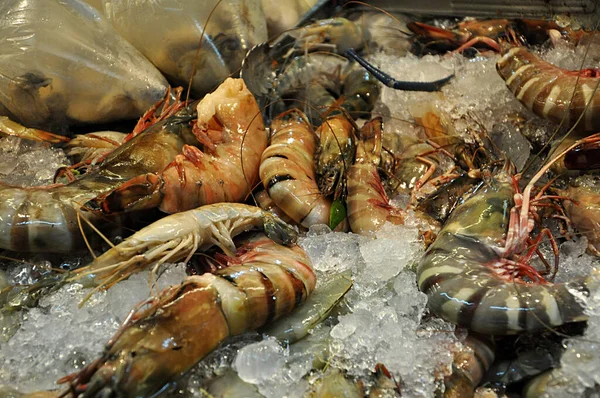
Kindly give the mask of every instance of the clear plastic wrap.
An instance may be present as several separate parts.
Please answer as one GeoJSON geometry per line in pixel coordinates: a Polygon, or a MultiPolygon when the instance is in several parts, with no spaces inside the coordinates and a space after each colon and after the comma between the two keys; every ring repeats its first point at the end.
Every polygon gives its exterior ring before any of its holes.
{"type": "Polygon", "coordinates": [[[173,84],[187,87],[194,68],[194,62],[203,28],[206,27],[193,78],[192,93],[195,97],[199,97],[211,91],[227,77],[238,72],[246,52],[252,47],[267,40],[267,30],[261,0],[222,0],[208,19],[218,0],[104,0],[104,9],[107,17],[118,31],[150,60],[170,79],[173,84]]]}
{"type": "Polygon", "coordinates": [[[99,12],[89,5],[77,0],[2,0],[0,4],[0,105],[0,113],[15,119],[28,126],[62,131],[68,124],[83,123],[102,123],[138,117],[163,96],[167,86],[166,80],[155,67],[115,31],[99,12]]]}

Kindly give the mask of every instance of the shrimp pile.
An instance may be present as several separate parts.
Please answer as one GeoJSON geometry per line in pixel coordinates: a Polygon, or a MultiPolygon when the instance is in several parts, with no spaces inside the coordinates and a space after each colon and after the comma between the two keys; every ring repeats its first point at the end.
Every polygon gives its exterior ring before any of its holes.
{"type": "MultiPolygon", "coordinates": [[[[0,183],[0,195],[3,199],[1,207],[4,215],[0,224],[0,229],[3,233],[0,239],[0,247],[8,250],[32,252],[69,252],[84,248],[84,238],[81,232],[81,218],[96,224],[105,232],[115,225],[116,219],[110,220],[97,214],[83,211],[87,202],[102,194],[109,192],[135,176],[164,168],[181,150],[189,133],[189,123],[191,119],[186,113],[188,109],[181,109],[170,116],[168,111],[142,132],[134,132],[122,146],[112,145],[112,149],[107,156],[106,151],[100,151],[105,158],[103,162],[91,168],[83,176],[68,183],[39,187],[23,188],[0,183]],[[100,223],[106,224],[103,228],[100,223]]],[[[83,147],[73,146],[72,151],[82,151],[83,147]]],[[[94,159],[99,155],[88,154],[94,159]]],[[[88,136],[81,140],[93,138],[88,136]]]]}
{"type": "MultiPolygon", "coordinates": [[[[91,244],[87,239],[91,229],[103,235],[128,217],[149,214],[153,222],[135,230],[128,237],[104,240],[110,248],[58,279],[42,279],[20,293],[29,294],[34,307],[39,297],[78,284],[88,289],[80,305],[83,312],[88,301],[124,287],[126,280],[145,270],[152,295],[132,309],[101,353],[60,380],[62,397],[157,396],[171,393],[196,365],[252,339],[267,350],[279,350],[282,341],[290,358],[295,349],[311,353],[313,361],[302,357],[304,391],[309,396],[398,396],[419,390],[390,350],[397,342],[365,344],[361,329],[382,327],[382,335],[400,319],[409,319],[415,339],[434,339],[432,330],[453,335],[444,341],[447,358],[432,372],[428,391],[444,397],[473,396],[484,382],[501,393],[512,393],[530,380],[523,394],[545,387],[559,365],[560,350],[549,350],[551,359],[528,366],[525,354],[504,352],[510,344],[522,344],[523,352],[560,343],[563,336],[576,334],[588,320],[594,319],[586,302],[600,289],[600,271],[555,282],[563,244],[576,235],[584,238],[590,254],[600,254],[600,184],[596,175],[600,124],[595,102],[600,79],[595,70],[567,71],[540,59],[535,44],[568,41],[573,46],[584,43],[586,34],[533,20],[493,20],[459,24],[454,31],[414,21],[406,26],[412,33],[405,41],[422,57],[423,53],[478,52],[476,62],[490,64],[506,99],[497,103],[521,110],[521,118],[546,127],[538,117],[557,125],[557,135],[566,138],[533,146],[535,155],[525,160],[519,175],[511,160],[511,141],[487,129],[503,110],[477,109],[478,103],[467,103],[465,112],[449,101],[470,65],[459,55],[428,55],[430,61],[454,63],[455,71],[430,81],[398,80],[374,66],[369,50],[380,46],[376,27],[353,14],[321,20],[292,30],[248,52],[239,78],[192,75],[196,92],[205,92],[215,79],[223,82],[197,102],[166,98],[146,113],[130,135],[103,131],[77,137],[65,145],[76,165],[57,170],[56,185],[22,188],[0,184],[0,248],[26,252],[69,252],[91,244]],[[364,248],[394,231],[410,231],[418,248],[408,260],[389,247],[389,254],[398,258],[378,270],[364,253],[364,248]],[[331,249],[311,251],[297,242],[322,235],[323,243],[332,237],[345,237],[343,253],[337,251],[331,266],[314,263],[311,256],[331,249]],[[180,283],[156,292],[157,280],[172,263],[186,263],[187,277],[180,283]],[[365,350],[360,363],[369,370],[346,363],[348,346],[365,350]],[[488,374],[514,358],[516,370],[511,378],[488,374]],[[399,114],[396,104],[384,102],[402,95],[414,102],[399,114]],[[402,293],[399,281],[409,279],[414,293],[402,293]],[[399,301],[423,299],[423,310],[399,301]],[[417,91],[414,97],[391,90],[417,91]],[[558,125],[578,132],[567,135],[558,125]],[[439,330],[423,326],[438,322],[439,330]],[[352,266],[340,263],[356,257],[352,266]]],[[[235,365],[237,376],[229,368],[219,383],[245,397],[268,391],[269,382],[253,376],[253,366],[235,365]]],[[[61,139],[37,130],[0,120],[0,127],[25,139],[41,139],[50,143],[61,139]]],[[[16,307],[0,289],[0,302],[16,307]]],[[[410,54],[402,62],[422,62],[410,54]]],[[[210,40],[225,39],[212,30],[210,40]]],[[[228,368],[232,359],[220,358],[228,368]]]]}

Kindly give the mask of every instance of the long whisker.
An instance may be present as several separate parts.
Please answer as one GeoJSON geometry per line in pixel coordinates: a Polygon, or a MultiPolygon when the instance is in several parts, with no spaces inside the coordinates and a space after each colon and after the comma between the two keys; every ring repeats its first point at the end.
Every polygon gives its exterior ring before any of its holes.
{"type": "Polygon", "coordinates": [[[83,229],[81,221],[82,216],[81,215],[80,210],[78,210],[77,213],[77,220],[79,229],[82,236],[84,240],[84,242],[88,250],[94,259],[98,258],[97,257],[91,247],[91,246],[83,229]]]}
{"type": "MultiPolygon", "coordinates": [[[[85,217],[81,217],[88,225],[91,229],[99,235],[105,242],[111,246],[111,248],[114,248],[115,246],[105,235],[94,226],[92,222],[85,217]]],[[[78,214],[82,211],[79,209],[77,210],[78,214]]]]}
{"type": "Polygon", "coordinates": [[[199,55],[202,45],[206,30],[209,22],[213,14],[216,10],[223,0],[218,0],[210,12],[204,25],[202,29],[200,39],[197,47],[195,56],[188,85],[187,90],[185,103],[188,103],[192,85],[193,83],[194,76],[197,70],[197,64],[199,55]]]}

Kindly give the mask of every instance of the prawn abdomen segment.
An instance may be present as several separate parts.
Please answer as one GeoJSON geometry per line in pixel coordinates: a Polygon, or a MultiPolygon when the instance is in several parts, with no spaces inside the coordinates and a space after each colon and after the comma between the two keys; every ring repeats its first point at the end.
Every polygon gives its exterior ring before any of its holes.
{"type": "Polygon", "coordinates": [[[81,240],[76,221],[76,209],[67,207],[64,202],[53,200],[51,193],[46,190],[39,190],[16,188],[5,188],[0,191],[0,215],[0,247],[20,251],[32,251],[39,252],[50,251],[67,252],[77,247],[81,240]],[[78,236],[79,240],[75,241],[78,236]]]}
{"type": "MultiPolygon", "coordinates": [[[[78,221],[78,213],[85,202],[103,189],[108,189],[106,184],[88,182],[89,187],[85,186],[86,181],[80,181],[70,185],[59,185],[44,187],[33,187],[29,188],[11,187],[0,183],[0,247],[9,250],[31,252],[59,252],[64,253],[84,248],[83,230],[85,234],[90,231],[85,222],[81,220],[81,227],[78,221]]],[[[81,212],[80,216],[94,222],[97,226],[102,223],[102,219],[86,212],[81,212]]],[[[94,241],[96,237],[90,234],[87,239],[94,241]]]]}
{"type": "Polygon", "coordinates": [[[582,118],[577,130],[594,131],[600,129],[600,94],[596,89],[599,81],[599,77],[588,77],[583,73],[578,77],[579,71],[567,71],[542,60],[523,47],[510,48],[497,64],[497,70],[501,77],[505,80],[508,87],[525,106],[539,116],[551,120],[556,123],[564,122],[567,126],[573,126],[581,116],[582,118]]]}
{"type": "MultiPolygon", "coordinates": [[[[492,275],[469,278],[464,275],[457,274],[451,278],[446,277],[443,282],[431,286],[427,292],[429,299],[429,309],[443,318],[458,325],[479,333],[500,335],[554,328],[565,323],[585,320],[582,303],[578,301],[567,286],[550,284],[542,285],[526,284],[522,282],[510,282],[497,279],[492,275]]],[[[578,291],[584,292],[584,286],[571,286],[578,291]]]]}
{"type": "Polygon", "coordinates": [[[395,208],[391,205],[382,185],[378,173],[376,166],[371,164],[354,164],[349,168],[347,177],[348,183],[348,197],[347,201],[348,211],[348,217],[350,221],[350,227],[353,232],[362,234],[377,231],[388,221],[394,224],[402,224],[404,220],[401,210],[395,208]]]}

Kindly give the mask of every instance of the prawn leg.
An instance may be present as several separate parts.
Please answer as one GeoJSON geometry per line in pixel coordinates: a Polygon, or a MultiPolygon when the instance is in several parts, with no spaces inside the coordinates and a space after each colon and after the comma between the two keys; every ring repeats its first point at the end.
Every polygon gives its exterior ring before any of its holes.
{"type": "Polygon", "coordinates": [[[7,135],[25,139],[56,144],[65,142],[69,142],[69,138],[64,136],[58,135],[42,130],[32,128],[28,128],[12,120],[6,116],[0,116],[0,133],[7,135]]]}

